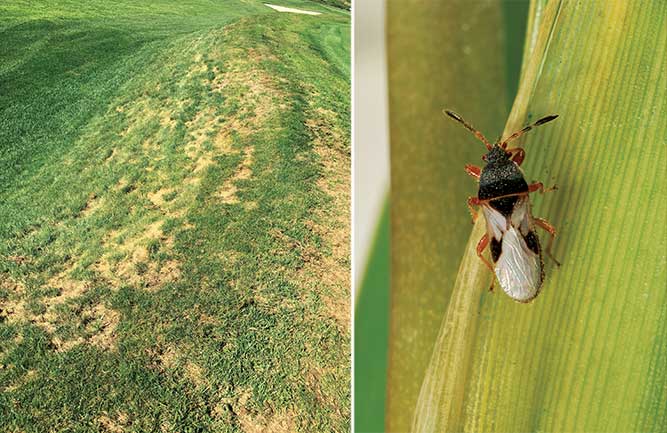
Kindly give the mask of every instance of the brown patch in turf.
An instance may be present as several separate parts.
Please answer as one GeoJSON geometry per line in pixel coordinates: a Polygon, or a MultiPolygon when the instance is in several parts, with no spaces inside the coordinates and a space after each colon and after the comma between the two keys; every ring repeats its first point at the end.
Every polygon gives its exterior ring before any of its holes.
{"type": "Polygon", "coordinates": [[[277,412],[271,412],[268,414],[258,414],[254,417],[247,414],[242,414],[239,419],[242,430],[246,433],[292,433],[296,432],[296,414],[294,411],[280,410],[277,412]]]}
{"type": "Polygon", "coordinates": [[[237,196],[238,188],[236,182],[249,179],[252,175],[252,168],[251,168],[253,161],[254,147],[248,146],[245,150],[244,158],[238,167],[234,175],[223,184],[221,188],[217,191],[216,195],[221,198],[223,203],[231,204],[240,202],[237,196]]]}
{"type": "Polygon", "coordinates": [[[129,416],[125,412],[121,412],[111,417],[107,412],[103,412],[103,414],[98,417],[95,422],[100,430],[101,432],[114,433],[122,433],[126,431],[130,426],[130,420],[129,416]]]}
{"type": "Polygon", "coordinates": [[[185,365],[185,375],[195,386],[200,387],[206,385],[207,383],[205,379],[205,370],[200,366],[192,361],[187,361],[185,365]]]}
{"type": "Polygon", "coordinates": [[[35,314],[28,307],[28,303],[25,299],[23,287],[15,284],[13,292],[8,299],[4,301],[0,301],[0,318],[3,318],[11,323],[26,322],[32,323],[42,328],[48,333],[53,334],[58,323],[58,315],[56,311],[59,306],[64,304],[83,295],[88,288],[85,282],[72,279],[69,275],[69,268],[59,274],[53,277],[47,282],[46,287],[58,289],[58,295],[51,297],[47,297],[42,300],[45,310],[43,313],[35,314]]]}
{"type": "Polygon", "coordinates": [[[80,217],[85,218],[89,217],[91,215],[102,206],[103,202],[100,198],[98,198],[96,194],[92,193],[89,196],[87,201],[84,207],[81,211],[79,215],[80,217]]]}
{"type": "Polygon", "coordinates": [[[159,122],[162,127],[165,128],[173,129],[176,125],[176,120],[173,118],[172,111],[168,110],[160,110],[159,113],[159,122]]]}
{"type": "Polygon", "coordinates": [[[82,334],[70,339],[64,339],[57,335],[53,337],[52,341],[57,351],[62,352],[68,351],[77,346],[83,344],[90,344],[104,350],[115,350],[117,346],[116,329],[120,321],[120,313],[107,307],[103,304],[98,304],[94,306],[87,306],[80,311],[77,316],[78,327],[83,329],[82,334]]]}
{"type": "Polygon", "coordinates": [[[191,79],[195,77],[199,76],[207,72],[208,68],[206,63],[202,61],[203,59],[202,54],[198,53],[193,58],[193,62],[186,76],[187,79],[191,79]]]}
{"type": "Polygon", "coordinates": [[[250,211],[254,210],[258,208],[258,203],[255,201],[248,201],[243,203],[243,206],[246,211],[250,211]]]}
{"type": "Polygon", "coordinates": [[[304,372],[306,386],[313,394],[317,401],[318,405],[328,407],[330,413],[335,415],[339,418],[343,418],[347,415],[343,414],[344,408],[340,408],[338,397],[336,394],[337,384],[340,380],[337,374],[340,374],[335,367],[322,367],[320,362],[306,358],[301,360],[301,364],[304,372]]]}
{"type": "Polygon", "coordinates": [[[147,195],[150,201],[157,206],[161,208],[165,206],[167,202],[165,199],[165,196],[174,192],[174,188],[169,187],[165,188],[162,188],[156,191],[148,193],[147,195]]]}
{"type": "Polygon", "coordinates": [[[85,328],[88,335],[88,342],[93,345],[103,349],[112,350],[116,348],[116,330],[120,320],[120,313],[114,310],[107,308],[104,304],[99,304],[91,308],[87,309],[81,314],[86,324],[85,328]]]}
{"type": "Polygon", "coordinates": [[[260,411],[253,408],[251,404],[252,398],[252,392],[249,388],[239,391],[236,397],[222,399],[213,409],[212,414],[216,424],[228,426],[237,424],[244,433],[292,433],[297,431],[297,425],[298,417],[296,412],[291,409],[282,409],[276,410],[269,406],[260,411]]]}
{"type": "Polygon", "coordinates": [[[43,297],[40,301],[46,310],[40,313],[33,313],[29,308],[22,289],[11,294],[10,298],[0,302],[0,318],[12,323],[28,322],[41,328],[52,336],[52,343],[57,351],[66,351],[80,344],[87,343],[106,350],[114,350],[116,346],[115,332],[120,319],[120,313],[101,304],[83,307],[80,311],[74,308],[75,315],[76,327],[82,330],[81,334],[72,338],[64,339],[56,333],[57,329],[65,320],[71,321],[71,317],[64,317],[61,307],[83,296],[89,288],[89,283],[74,279],[69,275],[72,265],[46,282],[45,287],[58,290],[57,296],[43,297]]]}
{"type": "Polygon", "coordinates": [[[94,269],[104,278],[117,288],[126,285],[138,286],[150,290],[158,290],[166,284],[177,281],[181,275],[179,262],[173,259],[159,262],[150,258],[149,245],[158,245],[160,251],[169,252],[173,247],[174,239],[163,234],[162,227],[164,220],[159,220],[145,226],[144,230],[124,239],[115,232],[111,232],[103,242],[105,248],[108,252],[95,264],[94,269]],[[119,256],[123,257],[119,260],[113,260],[119,256]]]}
{"type": "Polygon", "coordinates": [[[327,314],[335,320],[342,331],[348,334],[350,327],[350,287],[351,283],[350,268],[350,193],[351,171],[348,139],[336,127],[334,112],[320,108],[312,111],[310,119],[306,122],[313,138],[313,148],[319,157],[321,175],[317,181],[317,186],[331,198],[331,205],[314,211],[316,222],[312,220],[306,223],[306,227],[323,241],[323,247],[318,252],[312,248],[303,247],[301,253],[305,264],[296,277],[296,284],[317,287],[317,292],[323,300],[327,314]]]}
{"type": "Polygon", "coordinates": [[[178,364],[179,359],[180,361],[181,356],[180,352],[174,347],[169,347],[158,356],[161,366],[162,370],[174,369],[178,364]]]}
{"type": "Polygon", "coordinates": [[[50,298],[49,303],[53,305],[63,304],[69,300],[80,296],[84,294],[88,287],[87,283],[83,281],[73,279],[69,274],[71,268],[67,269],[48,280],[47,285],[49,287],[54,288],[59,290],[59,295],[53,298],[50,298]]]}
{"type": "Polygon", "coordinates": [[[17,390],[23,386],[36,379],[39,373],[35,370],[28,370],[25,374],[18,378],[11,384],[4,388],[4,392],[12,392],[17,390]]]}
{"type": "Polygon", "coordinates": [[[31,315],[26,309],[24,300],[22,299],[25,294],[25,289],[22,283],[16,281],[6,273],[0,273],[0,287],[8,292],[8,296],[4,299],[0,299],[0,322],[5,321],[12,323],[30,319],[31,315]]]}

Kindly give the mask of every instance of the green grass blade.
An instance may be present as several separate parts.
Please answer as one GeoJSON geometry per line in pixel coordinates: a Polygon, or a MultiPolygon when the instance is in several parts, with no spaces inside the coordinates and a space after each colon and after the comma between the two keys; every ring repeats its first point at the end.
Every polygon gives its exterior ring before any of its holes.
{"type": "Polygon", "coordinates": [[[523,71],[522,80],[505,133],[541,116],[556,112],[561,118],[531,133],[524,141],[528,155],[523,169],[529,178],[560,186],[557,192],[534,197],[534,215],[550,219],[560,230],[554,253],[562,262],[561,268],[546,264],[547,277],[541,295],[530,305],[517,304],[501,293],[490,294],[484,290],[491,278],[474,254],[474,244],[482,229],[480,221],[471,237],[422,392],[414,431],[665,431],[667,404],[667,328],[664,321],[667,314],[667,265],[664,253],[667,247],[666,166],[667,130],[664,76],[667,68],[667,6],[659,1],[644,5],[621,2],[548,2],[542,12],[537,38],[523,71]]]}

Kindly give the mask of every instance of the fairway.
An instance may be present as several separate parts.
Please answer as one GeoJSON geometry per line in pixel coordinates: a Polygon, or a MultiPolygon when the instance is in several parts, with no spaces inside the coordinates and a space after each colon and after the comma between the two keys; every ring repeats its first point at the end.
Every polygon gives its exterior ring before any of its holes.
{"type": "Polygon", "coordinates": [[[316,16],[277,12],[257,0],[132,1],[14,1],[0,6],[0,249],[0,432],[347,432],[350,427],[350,292],[349,287],[350,107],[350,4],[340,0],[270,2],[281,6],[322,13],[316,16]]]}

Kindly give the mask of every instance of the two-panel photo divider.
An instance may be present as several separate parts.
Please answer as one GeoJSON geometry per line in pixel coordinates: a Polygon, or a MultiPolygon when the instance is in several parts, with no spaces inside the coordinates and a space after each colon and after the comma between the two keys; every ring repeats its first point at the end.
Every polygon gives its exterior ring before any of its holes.
{"type": "Polygon", "coordinates": [[[0,2],[0,433],[350,433],[667,432],[667,2],[592,0],[278,0],[9,0],[0,2]]]}

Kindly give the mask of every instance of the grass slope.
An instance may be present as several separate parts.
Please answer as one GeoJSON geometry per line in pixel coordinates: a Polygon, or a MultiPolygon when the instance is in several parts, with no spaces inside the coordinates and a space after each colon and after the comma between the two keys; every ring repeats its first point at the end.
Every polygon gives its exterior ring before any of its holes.
{"type": "Polygon", "coordinates": [[[273,13],[259,2],[229,1],[151,2],[150,7],[132,2],[111,7],[104,2],[86,2],[86,6],[62,1],[0,6],[3,43],[0,53],[0,380],[0,417],[5,431],[338,431],[349,429],[349,291],[348,287],[349,109],[349,16],[300,0],[280,3],[326,12],[318,17],[273,13]]]}

